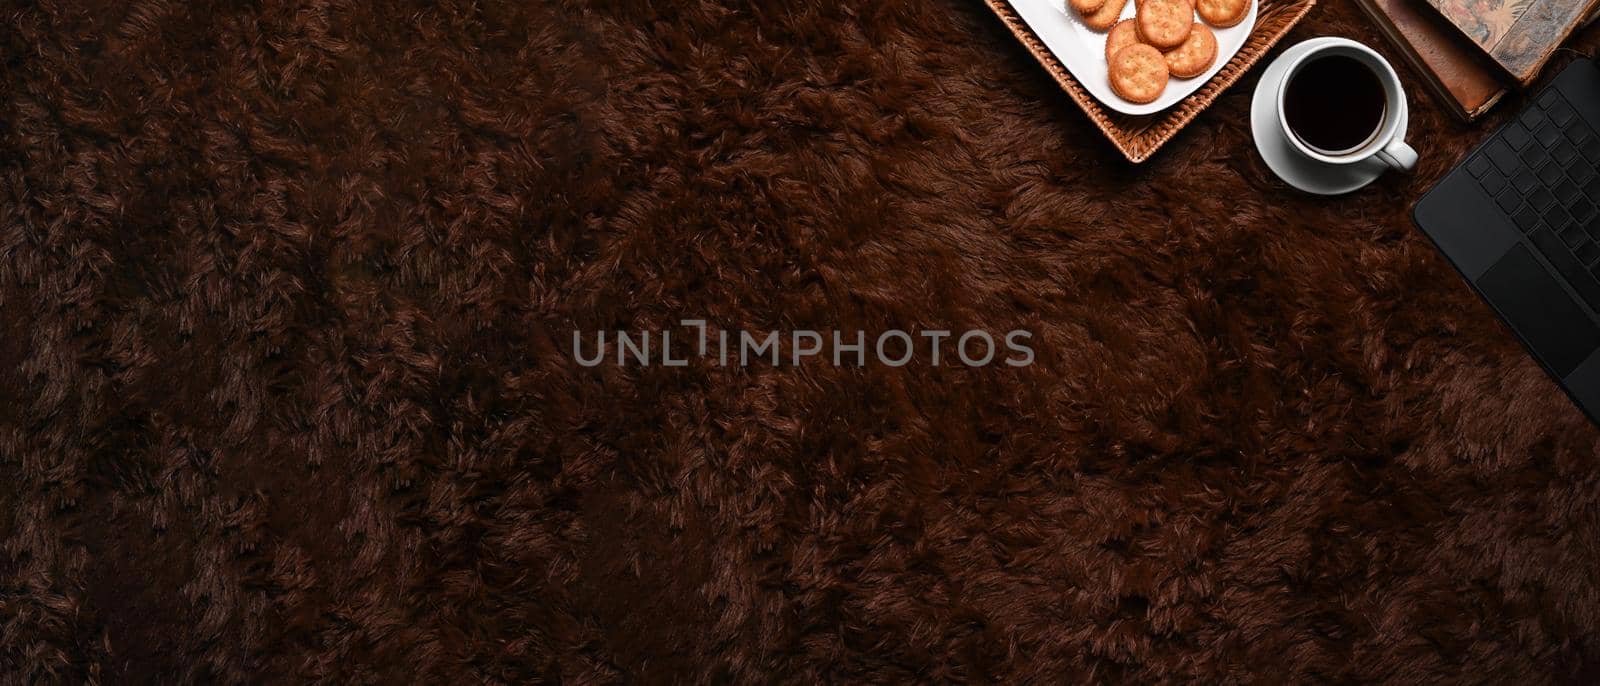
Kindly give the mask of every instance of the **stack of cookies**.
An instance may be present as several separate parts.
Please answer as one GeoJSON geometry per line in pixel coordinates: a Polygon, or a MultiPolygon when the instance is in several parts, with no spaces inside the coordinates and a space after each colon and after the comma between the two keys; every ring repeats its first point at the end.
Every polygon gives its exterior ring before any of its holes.
{"type": "Polygon", "coordinates": [[[1137,0],[1134,18],[1118,20],[1128,0],[1066,0],[1071,8],[1079,13],[1085,25],[1097,31],[1109,31],[1105,45],[1110,85],[1116,94],[1132,103],[1141,104],[1155,101],[1165,89],[1170,78],[1191,78],[1204,74],[1217,59],[1218,43],[1210,27],[1225,28],[1236,25],[1247,16],[1252,0],[1137,0]],[[1204,23],[1193,21],[1197,12],[1204,23]]]}

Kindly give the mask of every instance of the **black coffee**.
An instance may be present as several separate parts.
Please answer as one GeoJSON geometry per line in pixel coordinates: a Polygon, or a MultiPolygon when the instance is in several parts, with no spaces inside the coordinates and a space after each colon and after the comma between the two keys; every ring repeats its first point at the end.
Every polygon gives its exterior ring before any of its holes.
{"type": "Polygon", "coordinates": [[[1322,152],[1335,154],[1352,151],[1369,141],[1384,119],[1387,103],[1384,86],[1375,72],[1360,60],[1348,56],[1336,54],[1313,59],[1300,67],[1292,77],[1285,92],[1284,113],[1289,129],[1309,146],[1322,152]]]}

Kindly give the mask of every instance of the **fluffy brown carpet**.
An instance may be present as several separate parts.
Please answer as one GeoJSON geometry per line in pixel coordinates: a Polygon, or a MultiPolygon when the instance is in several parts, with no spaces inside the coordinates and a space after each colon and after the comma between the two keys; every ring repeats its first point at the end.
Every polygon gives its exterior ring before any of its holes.
{"type": "MultiPolygon", "coordinates": [[[[1600,677],[1600,437],[1408,222],[1409,204],[1488,128],[1453,125],[1410,79],[1421,168],[1344,199],[1311,199],[1274,180],[1250,147],[1246,115],[1259,67],[1146,166],[1128,166],[976,0],[912,0],[878,3],[615,0],[454,1],[8,0],[0,14],[0,670],[6,682],[687,682],[1207,680],[1592,681],[1600,677]],[[1031,330],[1033,366],[881,365],[578,365],[571,355],[572,331],[663,330],[695,316],[725,330],[1031,330]]],[[[1288,41],[1329,33],[1379,42],[1351,4],[1323,4],[1288,41]]]]}

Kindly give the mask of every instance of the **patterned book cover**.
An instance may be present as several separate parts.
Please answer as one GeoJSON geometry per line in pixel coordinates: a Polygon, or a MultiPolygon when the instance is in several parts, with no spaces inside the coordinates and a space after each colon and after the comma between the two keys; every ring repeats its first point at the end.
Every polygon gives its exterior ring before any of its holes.
{"type": "Polygon", "coordinates": [[[1524,84],[1531,82],[1556,47],[1585,19],[1597,0],[1426,0],[1489,54],[1493,59],[1524,84]]]}

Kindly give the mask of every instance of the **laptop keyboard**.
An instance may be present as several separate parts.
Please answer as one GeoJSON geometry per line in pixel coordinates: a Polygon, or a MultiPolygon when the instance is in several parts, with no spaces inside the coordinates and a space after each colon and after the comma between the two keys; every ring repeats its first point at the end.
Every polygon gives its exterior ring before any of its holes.
{"type": "Polygon", "coordinates": [[[1551,88],[1467,162],[1468,171],[1546,259],[1565,278],[1592,309],[1600,313],[1600,137],[1560,92],[1551,88]]]}

